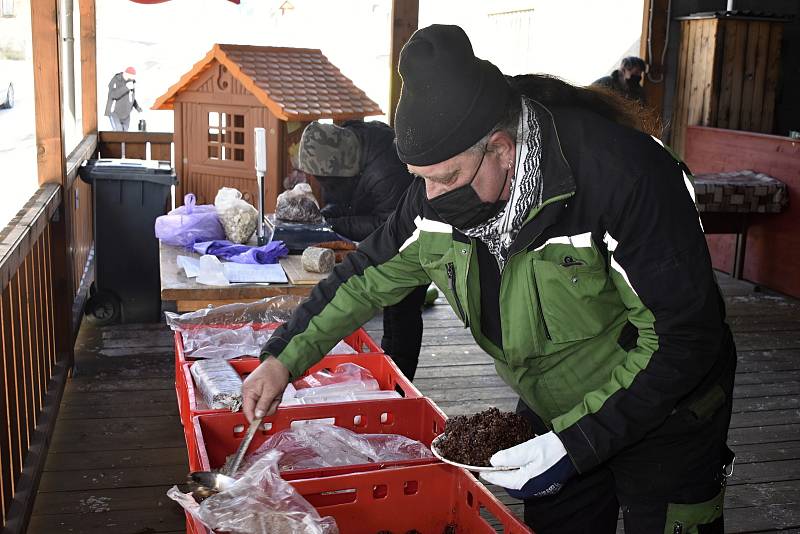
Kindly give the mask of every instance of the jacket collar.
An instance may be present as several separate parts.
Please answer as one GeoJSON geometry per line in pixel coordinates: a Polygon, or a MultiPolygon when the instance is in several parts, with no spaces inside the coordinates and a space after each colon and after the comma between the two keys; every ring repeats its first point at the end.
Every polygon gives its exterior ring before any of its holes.
{"type": "Polygon", "coordinates": [[[572,170],[563,153],[559,136],[553,115],[550,110],[538,102],[534,101],[535,110],[539,113],[543,147],[541,164],[543,185],[541,205],[532,207],[524,225],[509,249],[509,257],[518,251],[528,247],[544,230],[555,222],[565,206],[568,198],[574,195],[576,186],[572,170]]]}

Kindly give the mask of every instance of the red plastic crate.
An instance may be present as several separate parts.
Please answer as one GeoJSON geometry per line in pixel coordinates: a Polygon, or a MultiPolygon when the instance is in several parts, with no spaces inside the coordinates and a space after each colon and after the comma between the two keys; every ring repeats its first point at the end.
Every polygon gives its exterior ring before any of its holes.
{"type": "MultiPolygon", "coordinates": [[[[334,516],[341,534],[374,534],[381,531],[403,533],[413,529],[425,534],[439,534],[449,525],[455,526],[455,532],[462,534],[502,533],[507,534],[531,533],[532,531],[467,471],[439,463],[398,469],[390,469],[313,479],[296,480],[291,483],[323,516],[334,516]]],[[[211,531],[187,514],[187,532],[194,534],[207,534],[211,531]]]]}
{"type": "MultiPolygon", "coordinates": [[[[257,432],[247,452],[253,452],[269,437],[281,430],[289,428],[292,422],[313,419],[334,419],[334,424],[358,433],[385,434],[399,434],[421,442],[428,446],[434,438],[443,432],[446,416],[429,399],[423,398],[408,399],[394,399],[300,406],[279,409],[274,416],[265,419],[264,424],[267,429],[257,432]]],[[[242,413],[200,415],[193,418],[195,445],[195,456],[188,459],[191,471],[216,469],[222,466],[227,456],[234,453],[244,436],[247,426],[247,421],[242,413]]],[[[432,458],[393,462],[364,464],[336,467],[287,471],[282,476],[287,479],[318,477],[351,472],[425,463],[438,461],[432,458]]]]}
{"type": "MultiPolygon", "coordinates": [[[[393,361],[384,354],[348,354],[344,355],[330,355],[325,357],[307,371],[305,375],[327,368],[334,369],[338,364],[350,362],[355,363],[369,370],[378,381],[382,390],[397,391],[406,398],[421,398],[422,394],[402,373],[393,361]]],[[[195,456],[196,441],[193,436],[195,431],[190,419],[196,415],[219,414],[231,414],[229,410],[198,409],[197,397],[190,369],[193,362],[182,365],[182,372],[176,380],[176,384],[179,391],[178,396],[179,409],[184,431],[189,457],[195,456]]],[[[260,363],[258,359],[249,358],[238,360],[230,360],[231,364],[243,378],[254,370],[260,363]]],[[[288,410],[315,405],[285,406],[280,410],[288,410]]]]}
{"type": "MultiPolygon", "coordinates": [[[[180,418],[185,427],[188,424],[191,416],[189,402],[187,395],[188,386],[192,384],[191,380],[187,383],[183,365],[196,361],[185,356],[182,336],[180,332],[175,332],[175,352],[176,356],[175,367],[176,392],[180,418]]],[[[363,329],[359,328],[351,334],[345,337],[344,341],[359,353],[384,353],[363,329]]],[[[281,323],[269,323],[265,324],[253,324],[254,329],[264,329],[277,328],[281,323]]],[[[231,361],[231,363],[238,362],[259,362],[257,357],[243,357],[231,361]]],[[[197,325],[198,328],[211,326],[215,327],[219,325],[197,325]]],[[[225,325],[231,328],[236,328],[236,325],[225,325]]]]}
{"type": "MultiPolygon", "coordinates": [[[[344,341],[359,353],[382,353],[383,351],[362,328],[359,328],[351,334],[345,337],[344,341]]],[[[176,371],[178,366],[193,360],[189,355],[188,359],[184,351],[184,347],[181,332],[175,332],[176,371]]],[[[257,323],[251,325],[255,330],[270,329],[275,329],[282,323],[257,323]]],[[[232,324],[230,325],[193,325],[192,328],[225,328],[236,329],[245,325],[240,325],[232,324]]]]}
{"type": "MultiPolygon", "coordinates": [[[[368,370],[378,382],[382,391],[396,391],[406,398],[413,398],[422,397],[421,393],[402,373],[390,357],[384,354],[358,354],[328,355],[308,370],[303,376],[325,369],[333,370],[339,365],[345,363],[354,363],[368,370]]],[[[191,362],[183,365],[184,380],[186,384],[186,393],[188,412],[188,418],[196,415],[214,413],[228,413],[230,410],[218,409],[211,409],[202,407],[202,401],[198,401],[191,372],[191,366],[195,364],[191,362]]],[[[233,367],[243,379],[257,368],[260,362],[255,359],[231,360],[230,362],[233,367]]]]}

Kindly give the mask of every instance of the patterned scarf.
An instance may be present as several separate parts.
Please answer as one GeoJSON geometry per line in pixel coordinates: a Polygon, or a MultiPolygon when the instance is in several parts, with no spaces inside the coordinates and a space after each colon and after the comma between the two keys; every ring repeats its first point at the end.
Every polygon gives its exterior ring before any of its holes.
{"type": "Polygon", "coordinates": [[[505,265],[509,248],[522,226],[531,209],[540,205],[542,201],[541,159],[542,153],[541,130],[532,101],[523,96],[520,117],[517,130],[516,165],[511,181],[509,202],[499,213],[487,221],[471,229],[463,230],[464,234],[479,239],[484,242],[497,261],[501,272],[505,265]]]}

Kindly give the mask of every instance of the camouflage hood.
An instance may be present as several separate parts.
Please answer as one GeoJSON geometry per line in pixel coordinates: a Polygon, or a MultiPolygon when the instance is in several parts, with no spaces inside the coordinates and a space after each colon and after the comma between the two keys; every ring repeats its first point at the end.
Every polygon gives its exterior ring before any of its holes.
{"type": "Polygon", "coordinates": [[[301,138],[298,157],[300,170],[314,176],[331,176],[352,177],[361,173],[361,149],[359,141],[355,133],[346,128],[330,124],[312,122],[306,127],[301,138]]]}

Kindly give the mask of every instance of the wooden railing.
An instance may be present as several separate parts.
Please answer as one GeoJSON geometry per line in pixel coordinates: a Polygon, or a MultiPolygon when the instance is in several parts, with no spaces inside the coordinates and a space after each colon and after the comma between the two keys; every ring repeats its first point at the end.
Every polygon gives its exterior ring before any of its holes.
{"type": "Polygon", "coordinates": [[[4,388],[0,394],[0,510],[6,531],[17,532],[24,523],[25,509],[33,500],[63,388],[72,357],[72,339],[64,340],[66,318],[58,301],[65,296],[63,285],[66,280],[60,273],[64,263],[57,258],[63,255],[64,224],[62,211],[62,187],[57,184],[44,184],[5,229],[0,232],[0,285],[2,292],[0,303],[0,338],[2,345],[0,364],[4,388]]]}
{"type": "Polygon", "coordinates": [[[172,161],[172,152],[173,134],[161,132],[122,132],[100,131],[97,149],[98,156],[104,158],[127,158],[172,161]]]}
{"type": "Polygon", "coordinates": [[[94,154],[97,146],[97,135],[88,135],[66,160],[64,188],[57,183],[45,183],[0,233],[0,374],[3,386],[0,396],[0,515],[4,533],[24,532],[33,503],[66,380],[72,366],[74,344],[82,314],[82,307],[93,272],[90,261],[93,245],[91,187],[77,178],[79,166],[94,154]]]}
{"type": "Polygon", "coordinates": [[[72,292],[72,322],[73,332],[77,333],[82,315],[83,307],[89,286],[94,281],[93,256],[93,216],[92,187],[77,176],[80,165],[87,159],[94,157],[97,147],[97,135],[93,134],[86,137],[80,145],[72,152],[67,162],[67,176],[64,199],[64,206],[66,215],[69,247],[68,251],[72,292]]]}

